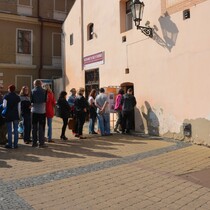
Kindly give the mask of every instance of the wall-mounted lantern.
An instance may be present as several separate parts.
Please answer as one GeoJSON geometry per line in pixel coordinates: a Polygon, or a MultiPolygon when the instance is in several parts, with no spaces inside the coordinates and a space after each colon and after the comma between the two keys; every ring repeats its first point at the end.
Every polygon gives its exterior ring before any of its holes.
{"type": "Polygon", "coordinates": [[[135,23],[135,25],[137,28],[138,29],[147,36],[151,37],[152,39],[153,35],[153,29],[150,27],[146,27],[140,26],[140,23],[143,17],[144,3],[139,1],[140,0],[133,0],[130,6],[131,8],[133,20],[135,23]]]}

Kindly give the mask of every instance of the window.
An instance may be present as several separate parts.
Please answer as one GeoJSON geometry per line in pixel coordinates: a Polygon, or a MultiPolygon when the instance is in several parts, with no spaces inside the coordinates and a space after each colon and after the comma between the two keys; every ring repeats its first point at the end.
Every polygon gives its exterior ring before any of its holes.
{"type": "Polygon", "coordinates": [[[19,5],[32,6],[32,0],[18,0],[18,3],[19,5]]]}
{"type": "Polygon", "coordinates": [[[87,28],[87,40],[89,40],[93,39],[94,31],[94,24],[92,23],[90,23],[87,28]]]}
{"type": "Polygon", "coordinates": [[[126,31],[132,29],[133,28],[132,25],[133,27],[132,22],[132,15],[130,6],[131,2],[131,0],[130,0],[126,2],[126,31]]]}
{"type": "Polygon", "coordinates": [[[31,31],[25,30],[18,30],[17,35],[17,53],[25,54],[29,54],[33,53],[31,51],[32,40],[31,42],[31,31]]]}
{"type": "Polygon", "coordinates": [[[71,34],[70,37],[70,45],[73,45],[73,34],[71,34]]]}
{"type": "Polygon", "coordinates": [[[32,14],[32,0],[18,0],[17,5],[17,13],[23,15],[31,16],[32,14]]]}
{"type": "Polygon", "coordinates": [[[66,0],[54,0],[54,10],[57,11],[61,11],[65,12],[66,10],[66,0]]]}
{"type": "Polygon", "coordinates": [[[54,19],[64,21],[66,17],[67,13],[66,9],[67,7],[67,0],[54,0],[54,6],[53,17],[54,19]]]}
{"type": "Polygon", "coordinates": [[[59,33],[53,33],[53,56],[61,56],[61,34],[59,33]]]}
{"type": "Polygon", "coordinates": [[[126,0],[121,0],[120,3],[120,29],[121,33],[129,30],[133,28],[133,24],[132,17],[131,9],[130,8],[131,0],[125,1],[126,0]]]}
{"type": "Polygon", "coordinates": [[[52,54],[52,65],[55,67],[59,67],[60,69],[61,65],[61,34],[59,33],[53,33],[52,36],[52,46],[53,44],[52,49],[53,49],[52,54]]]}

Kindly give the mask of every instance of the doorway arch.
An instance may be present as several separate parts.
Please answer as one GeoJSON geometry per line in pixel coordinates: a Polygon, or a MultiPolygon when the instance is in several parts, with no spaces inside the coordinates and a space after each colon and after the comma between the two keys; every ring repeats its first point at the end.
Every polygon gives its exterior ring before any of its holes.
{"type": "Polygon", "coordinates": [[[134,84],[130,82],[123,82],[125,83],[121,83],[120,87],[123,89],[125,93],[126,93],[129,88],[132,88],[133,90],[133,95],[134,93],[134,84]]]}

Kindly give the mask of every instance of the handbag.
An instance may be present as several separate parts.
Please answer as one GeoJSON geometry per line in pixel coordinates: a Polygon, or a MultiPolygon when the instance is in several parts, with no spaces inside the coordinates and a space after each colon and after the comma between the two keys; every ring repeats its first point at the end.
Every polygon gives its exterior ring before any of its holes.
{"type": "Polygon", "coordinates": [[[60,107],[57,103],[55,106],[55,116],[57,117],[61,117],[61,112],[60,107]]]}
{"type": "Polygon", "coordinates": [[[74,118],[70,118],[68,122],[68,127],[70,130],[74,130],[75,126],[75,119],[74,118]]]}
{"type": "Polygon", "coordinates": [[[4,119],[5,118],[7,113],[7,107],[3,107],[3,105],[0,106],[2,106],[2,110],[1,115],[4,119]]]}

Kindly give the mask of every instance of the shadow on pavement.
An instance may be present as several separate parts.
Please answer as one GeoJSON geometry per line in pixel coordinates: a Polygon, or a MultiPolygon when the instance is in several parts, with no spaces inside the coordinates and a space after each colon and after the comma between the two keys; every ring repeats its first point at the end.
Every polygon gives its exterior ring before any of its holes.
{"type": "Polygon", "coordinates": [[[29,162],[42,162],[41,156],[45,156],[59,158],[63,159],[68,158],[78,158],[83,159],[87,156],[101,157],[108,158],[121,158],[121,156],[115,155],[108,152],[108,150],[117,150],[116,146],[124,146],[128,144],[148,144],[140,141],[138,141],[144,139],[139,137],[119,135],[115,135],[106,137],[99,136],[99,135],[95,136],[87,136],[87,139],[81,140],[73,138],[69,140],[65,141],[60,141],[62,140],[55,139],[55,143],[48,143],[48,147],[43,149],[33,148],[29,145],[22,144],[22,140],[19,140],[20,144],[19,149],[6,149],[0,146],[0,168],[9,168],[13,166],[8,165],[7,160],[13,160],[29,162]]]}

